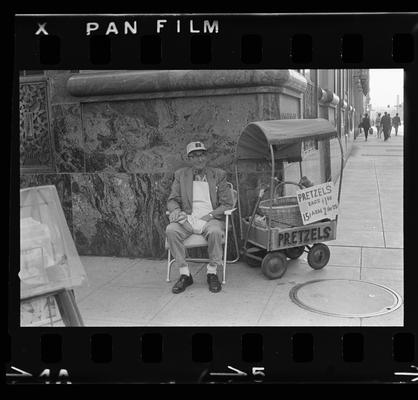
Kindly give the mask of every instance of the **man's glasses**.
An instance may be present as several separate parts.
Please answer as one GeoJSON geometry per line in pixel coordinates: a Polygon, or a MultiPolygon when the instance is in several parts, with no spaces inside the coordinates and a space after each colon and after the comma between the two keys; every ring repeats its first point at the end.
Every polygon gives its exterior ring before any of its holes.
{"type": "Polygon", "coordinates": [[[193,152],[189,154],[189,158],[204,158],[206,157],[206,153],[204,152],[193,152]]]}

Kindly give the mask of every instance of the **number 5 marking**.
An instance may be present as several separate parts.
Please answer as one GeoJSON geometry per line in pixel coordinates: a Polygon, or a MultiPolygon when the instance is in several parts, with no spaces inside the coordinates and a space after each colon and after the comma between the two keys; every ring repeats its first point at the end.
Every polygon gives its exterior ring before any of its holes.
{"type": "MultiPolygon", "coordinates": [[[[265,375],[264,371],[264,367],[253,367],[252,370],[252,374],[255,376],[260,376],[264,377],[265,375]]],[[[254,381],[257,382],[262,382],[262,379],[258,379],[254,381]]]]}

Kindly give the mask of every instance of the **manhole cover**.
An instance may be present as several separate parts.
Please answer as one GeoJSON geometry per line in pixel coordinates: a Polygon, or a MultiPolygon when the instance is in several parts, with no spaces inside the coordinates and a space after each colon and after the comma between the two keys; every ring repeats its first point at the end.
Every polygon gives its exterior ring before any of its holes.
{"type": "Polygon", "coordinates": [[[310,311],[332,316],[345,317],[370,317],[385,314],[393,311],[402,305],[402,301],[401,296],[391,289],[384,286],[368,282],[353,280],[347,280],[334,279],[330,280],[316,280],[297,285],[290,290],[290,297],[293,302],[299,306],[310,311]]]}

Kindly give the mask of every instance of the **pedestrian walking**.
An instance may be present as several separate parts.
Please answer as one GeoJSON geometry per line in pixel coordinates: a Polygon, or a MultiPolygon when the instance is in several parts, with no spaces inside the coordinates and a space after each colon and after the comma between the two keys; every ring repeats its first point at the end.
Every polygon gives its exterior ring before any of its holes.
{"type": "Polygon", "coordinates": [[[359,131],[357,136],[356,137],[360,135],[362,131],[362,122],[360,118],[360,121],[358,125],[358,127],[359,131]]]}
{"type": "Polygon", "coordinates": [[[364,131],[365,136],[365,140],[366,142],[368,137],[370,126],[370,120],[367,113],[366,113],[363,118],[361,123],[364,131]]]}
{"type": "Polygon", "coordinates": [[[227,183],[225,170],[209,167],[207,163],[207,149],[201,141],[188,143],[186,151],[188,159],[191,163],[190,167],[181,168],[175,172],[175,176],[167,204],[170,223],[165,230],[169,247],[180,273],[180,278],[172,288],[172,292],[177,294],[182,292],[193,283],[186,259],[184,240],[194,233],[203,235],[208,241],[208,252],[210,261],[207,267],[207,280],[210,292],[218,292],[222,289],[217,274],[217,266],[222,264],[222,241],[225,229],[224,211],[232,208],[233,202],[231,191],[227,183]]]}
{"type": "Polygon", "coordinates": [[[392,123],[393,127],[394,125],[395,131],[395,135],[396,137],[398,133],[398,129],[401,124],[400,118],[397,112],[394,118],[393,116],[392,123]]]}
{"type": "Polygon", "coordinates": [[[392,136],[391,135],[392,127],[392,119],[389,113],[388,114],[388,118],[389,128],[388,137],[392,136]]]}
{"type": "Polygon", "coordinates": [[[375,124],[377,131],[377,138],[380,139],[381,137],[381,113],[378,113],[378,114],[375,120],[375,124]]]}
{"type": "Polygon", "coordinates": [[[389,137],[389,133],[391,124],[390,118],[387,113],[388,112],[385,112],[381,119],[381,124],[383,131],[384,137],[384,141],[387,141],[389,137]]]}

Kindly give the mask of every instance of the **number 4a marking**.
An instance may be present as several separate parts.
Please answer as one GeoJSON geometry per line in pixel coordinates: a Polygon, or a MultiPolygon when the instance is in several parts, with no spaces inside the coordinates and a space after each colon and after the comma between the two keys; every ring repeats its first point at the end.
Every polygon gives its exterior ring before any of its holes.
{"type": "MultiPolygon", "coordinates": [[[[66,377],[67,379],[69,376],[68,371],[65,369],[60,369],[58,376],[58,378],[66,377]]],[[[50,369],[44,369],[39,376],[40,377],[45,377],[49,378],[50,376],[50,369]]],[[[54,383],[59,384],[62,382],[59,380],[54,383]]],[[[65,382],[68,384],[72,383],[71,382],[66,380],[65,382]]],[[[51,382],[49,381],[45,381],[46,384],[48,384],[51,382]]]]}

